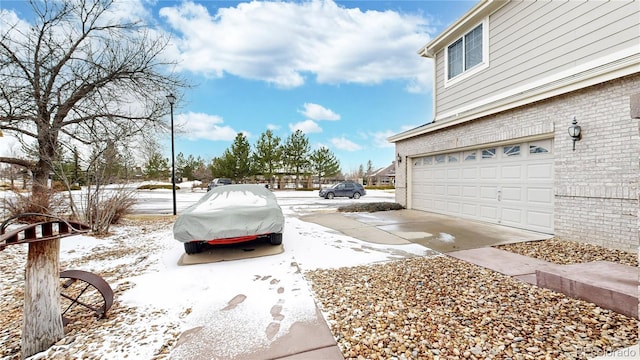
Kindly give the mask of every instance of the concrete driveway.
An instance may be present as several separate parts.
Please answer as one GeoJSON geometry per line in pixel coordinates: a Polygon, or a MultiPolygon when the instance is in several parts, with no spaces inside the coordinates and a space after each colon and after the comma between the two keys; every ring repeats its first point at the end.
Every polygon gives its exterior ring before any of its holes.
{"type": "Polygon", "coordinates": [[[439,252],[444,253],[455,251],[479,248],[502,244],[549,239],[552,235],[481,222],[469,220],[428,212],[413,210],[399,210],[368,213],[317,213],[301,217],[302,220],[319,224],[355,238],[375,243],[396,244],[417,243],[439,252]]]}

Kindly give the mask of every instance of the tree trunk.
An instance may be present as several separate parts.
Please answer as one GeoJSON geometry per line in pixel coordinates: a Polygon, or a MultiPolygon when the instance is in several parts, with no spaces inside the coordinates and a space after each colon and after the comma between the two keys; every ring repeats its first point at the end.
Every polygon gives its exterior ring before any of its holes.
{"type": "Polygon", "coordinates": [[[60,239],[32,242],[29,246],[25,277],[24,311],[23,315],[21,353],[23,359],[45,350],[53,344],[64,337],[64,330],[61,316],[59,280],[59,257],[60,239]]]}
{"type": "Polygon", "coordinates": [[[49,175],[52,167],[46,161],[40,160],[37,163],[33,171],[32,200],[30,211],[42,213],[48,213],[50,204],[50,190],[48,185],[49,175]]]}

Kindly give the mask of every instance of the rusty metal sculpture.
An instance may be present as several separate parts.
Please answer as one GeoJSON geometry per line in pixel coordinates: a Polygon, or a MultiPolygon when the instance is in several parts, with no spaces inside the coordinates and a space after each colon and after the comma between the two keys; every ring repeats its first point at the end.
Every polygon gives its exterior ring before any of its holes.
{"type": "Polygon", "coordinates": [[[34,213],[23,213],[5,220],[0,226],[0,252],[10,245],[29,244],[29,251],[25,275],[25,298],[22,331],[22,341],[21,350],[23,359],[46,349],[64,336],[63,326],[69,321],[63,316],[76,305],[90,309],[99,317],[104,317],[113,302],[113,290],[100,276],[89,272],[78,270],[59,271],[59,252],[53,257],[47,256],[38,248],[38,244],[47,241],[55,242],[58,247],[61,238],[88,232],[91,228],[83,223],[65,220],[51,215],[34,213]],[[47,218],[52,220],[29,224],[7,232],[5,231],[12,222],[21,217],[47,218]],[[102,299],[99,306],[83,300],[82,296],[92,288],[98,291],[102,299]],[[61,314],[60,295],[70,304],[61,314]],[[66,279],[61,284],[59,278],[66,279]],[[73,284],[79,285],[72,289],[73,284]]]}
{"type": "Polygon", "coordinates": [[[104,318],[113,303],[113,291],[107,282],[101,277],[96,274],[90,272],[79,270],[65,270],[60,273],[60,278],[65,279],[61,285],[61,296],[68,301],[69,305],[65,309],[62,314],[63,324],[67,325],[70,320],[64,315],[78,305],[90,310],[99,318],[104,318]],[[100,295],[97,304],[84,300],[83,296],[89,294],[85,297],[91,298],[92,288],[100,295]],[[77,285],[77,291],[71,291],[74,285],[77,285]]]}

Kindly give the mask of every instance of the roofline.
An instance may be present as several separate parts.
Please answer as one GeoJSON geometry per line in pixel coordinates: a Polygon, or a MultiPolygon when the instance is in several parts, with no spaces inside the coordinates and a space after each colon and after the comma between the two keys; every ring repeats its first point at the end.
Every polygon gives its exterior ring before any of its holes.
{"type": "Polygon", "coordinates": [[[388,137],[387,141],[394,143],[472,120],[532,103],[608,81],[614,80],[629,75],[640,73],[640,52],[633,47],[626,56],[617,61],[610,62],[605,65],[595,69],[591,69],[575,74],[567,75],[552,83],[548,83],[519,93],[501,97],[499,100],[473,106],[467,111],[456,113],[395,135],[388,137]]]}
{"type": "Polygon", "coordinates": [[[417,51],[418,55],[429,58],[434,57],[436,53],[458,37],[462,36],[465,31],[469,30],[468,27],[473,24],[480,22],[484,18],[507,4],[511,0],[482,0],[427,44],[417,51]]]}

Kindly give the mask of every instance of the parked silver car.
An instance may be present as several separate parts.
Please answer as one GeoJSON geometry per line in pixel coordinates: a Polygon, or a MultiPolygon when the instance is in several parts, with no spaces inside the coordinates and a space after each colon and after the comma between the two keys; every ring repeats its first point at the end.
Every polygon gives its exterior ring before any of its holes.
{"type": "Polygon", "coordinates": [[[204,195],[199,201],[183,211],[176,220],[173,228],[174,238],[183,243],[186,254],[194,254],[200,252],[204,244],[229,244],[245,242],[263,238],[274,245],[282,244],[282,234],[284,227],[284,217],[281,209],[274,194],[263,185],[255,184],[236,184],[216,187],[204,195]]]}
{"type": "Polygon", "coordinates": [[[212,188],[225,185],[229,185],[233,183],[232,182],[230,179],[226,178],[215,178],[209,183],[207,187],[207,191],[210,191],[212,188]]]}

